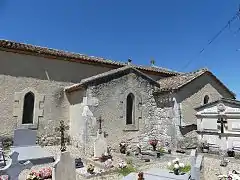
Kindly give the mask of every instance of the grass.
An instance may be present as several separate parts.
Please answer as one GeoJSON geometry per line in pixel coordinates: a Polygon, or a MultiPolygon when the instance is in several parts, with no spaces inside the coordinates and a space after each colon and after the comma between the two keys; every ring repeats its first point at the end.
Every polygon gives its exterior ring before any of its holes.
{"type": "MultiPolygon", "coordinates": [[[[191,165],[185,165],[182,169],[180,166],[180,172],[187,173],[191,170],[191,165]]],[[[172,171],[173,171],[174,168],[173,165],[168,168],[168,169],[172,171]]]]}
{"type": "Polygon", "coordinates": [[[118,171],[119,174],[123,176],[127,176],[129,174],[133,172],[137,172],[137,170],[132,164],[132,160],[128,160],[127,162],[127,166],[123,168],[119,168],[118,171]]]}

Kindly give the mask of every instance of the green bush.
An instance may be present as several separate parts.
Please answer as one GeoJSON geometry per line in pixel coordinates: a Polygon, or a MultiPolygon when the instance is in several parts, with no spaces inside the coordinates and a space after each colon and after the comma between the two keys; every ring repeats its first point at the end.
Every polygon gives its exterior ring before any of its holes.
{"type": "Polygon", "coordinates": [[[127,166],[123,168],[119,168],[118,173],[122,175],[122,176],[126,176],[131,173],[134,172],[138,171],[137,170],[132,164],[128,164],[127,166]]]}

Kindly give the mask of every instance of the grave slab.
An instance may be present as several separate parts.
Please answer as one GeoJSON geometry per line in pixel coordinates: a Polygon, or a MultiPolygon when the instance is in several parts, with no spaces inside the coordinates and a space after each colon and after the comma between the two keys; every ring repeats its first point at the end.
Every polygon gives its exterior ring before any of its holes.
{"type": "Polygon", "coordinates": [[[37,134],[36,130],[24,129],[16,129],[14,132],[13,146],[29,146],[36,145],[36,132],[37,134]]]}
{"type": "MultiPolygon", "coordinates": [[[[157,168],[153,168],[145,172],[144,173],[144,180],[188,180],[189,178],[189,174],[180,175],[176,175],[172,173],[168,173],[170,172],[167,170],[157,168]]],[[[123,180],[136,180],[138,177],[138,173],[130,173],[130,174],[122,179],[123,180]]]]}
{"type": "Polygon", "coordinates": [[[17,147],[13,147],[12,146],[11,151],[15,151],[19,153],[19,157],[18,159],[20,163],[25,163],[23,162],[30,161],[33,165],[42,164],[54,162],[54,156],[47,151],[45,150],[41,147],[36,145],[37,146],[31,146],[17,147]]]}

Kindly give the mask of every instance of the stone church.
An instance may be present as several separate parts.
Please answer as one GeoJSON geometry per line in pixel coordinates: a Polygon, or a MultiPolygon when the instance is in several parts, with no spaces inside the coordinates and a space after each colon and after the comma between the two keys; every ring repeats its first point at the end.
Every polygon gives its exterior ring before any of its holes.
{"type": "Polygon", "coordinates": [[[84,143],[91,147],[99,125],[98,118],[102,119],[102,129],[106,134],[107,141],[110,146],[117,146],[122,141],[129,141],[146,145],[150,139],[154,138],[165,141],[173,142],[177,139],[183,137],[189,132],[196,129],[196,108],[202,105],[222,98],[235,99],[235,94],[228,89],[213,73],[206,69],[200,69],[194,72],[185,73],[177,72],[153,65],[145,66],[134,65],[129,59],[126,63],[74,53],[4,40],[0,40],[0,111],[1,115],[0,136],[12,136],[15,128],[22,128],[37,129],[40,143],[50,145],[59,139],[54,130],[62,119],[71,127],[68,133],[73,143],[80,146],[84,143]]]}

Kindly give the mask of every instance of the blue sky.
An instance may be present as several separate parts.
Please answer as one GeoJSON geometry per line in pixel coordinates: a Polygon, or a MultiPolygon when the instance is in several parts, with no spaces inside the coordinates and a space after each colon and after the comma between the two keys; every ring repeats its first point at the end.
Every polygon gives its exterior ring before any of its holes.
{"type": "Polygon", "coordinates": [[[213,44],[209,46],[203,54],[197,55],[200,50],[205,47],[208,42],[227,22],[237,12],[240,2],[240,0],[144,0],[67,0],[25,0],[21,1],[11,0],[0,0],[0,38],[28,43],[43,46],[70,51],[122,61],[126,61],[130,57],[135,64],[141,64],[145,65],[150,64],[151,58],[155,59],[156,65],[179,71],[186,65],[189,60],[193,59],[192,63],[183,71],[191,71],[203,67],[207,67],[233,91],[240,97],[240,88],[239,84],[240,68],[240,51],[236,51],[240,48],[240,33],[235,33],[240,26],[240,20],[235,21],[213,44]]]}

